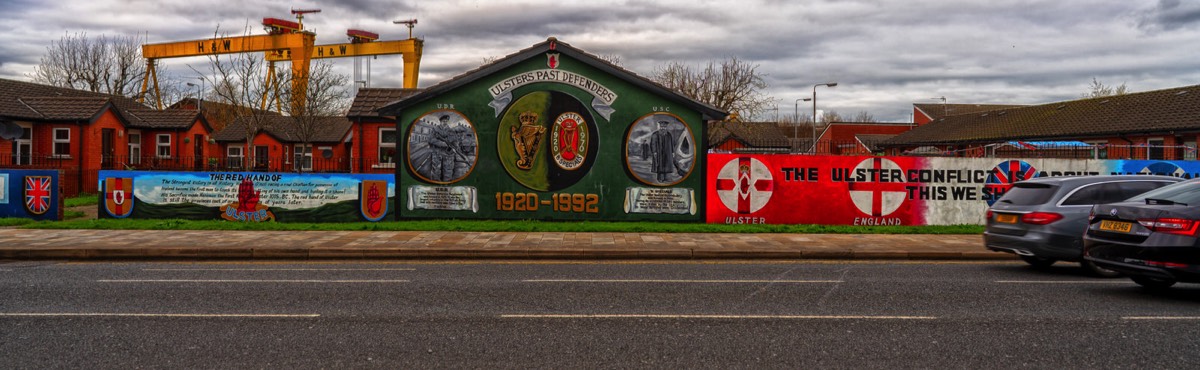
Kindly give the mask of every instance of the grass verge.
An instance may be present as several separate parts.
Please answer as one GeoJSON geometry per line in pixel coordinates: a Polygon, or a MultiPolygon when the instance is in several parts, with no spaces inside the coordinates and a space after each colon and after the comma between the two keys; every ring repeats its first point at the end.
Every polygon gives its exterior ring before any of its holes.
{"type": "Polygon", "coordinates": [[[832,225],[734,225],[636,222],[547,222],[526,220],[515,221],[459,220],[433,220],[367,223],[244,223],[221,221],[101,219],[82,220],[27,222],[14,224],[30,229],[118,229],[141,230],[236,230],[259,231],[458,231],[485,232],[636,232],[687,233],[785,233],[808,234],[978,234],[983,232],[982,225],[921,226],[854,226],[832,225]]]}
{"type": "Polygon", "coordinates": [[[93,205],[97,205],[99,200],[98,195],[96,194],[89,194],[85,193],[78,196],[70,198],[66,198],[64,201],[64,207],[68,208],[73,207],[93,205]]]}

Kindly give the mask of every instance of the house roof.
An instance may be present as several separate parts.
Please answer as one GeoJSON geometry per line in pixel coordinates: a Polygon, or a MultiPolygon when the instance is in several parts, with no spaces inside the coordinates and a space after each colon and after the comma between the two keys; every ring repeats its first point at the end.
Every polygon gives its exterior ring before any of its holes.
{"type": "Polygon", "coordinates": [[[755,122],[724,121],[708,123],[708,131],[707,144],[710,149],[730,139],[737,140],[750,147],[761,148],[790,148],[792,144],[786,134],[780,128],[776,122],[755,122]]]}
{"type": "Polygon", "coordinates": [[[422,90],[418,89],[392,88],[360,88],[355,96],[354,100],[347,114],[347,117],[383,117],[377,110],[391,103],[416,94],[422,90]]]}
{"type": "Polygon", "coordinates": [[[56,96],[52,97],[23,97],[16,99],[37,114],[39,119],[56,120],[90,120],[102,110],[110,102],[110,98],[100,97],[71,97],[56,96]]]}
{"type": "MultiPolygon", "coordinates": [[[[68,89],[20,81],[0,79],[0,116],[17,119],[41,120],[46,119],[45,115],[39,112],[34,108],[23,102],[21,98],[29,98],[42,97],[46,98],[57,97],[90,97],[98,94],[78,90],[68,89]]],[[[86,116],[91,117],[95,112],[86,116]]]]}
{"type": "Polygon", "coordinates": [[[897,134],[857,134],[853,136],[858,142],[869,150],[874,151],[882,149],[877,144],[897,136],[897,134]]]}
{"type": "Polygon", "coordinates": [[[978,113],[949,116],[932,121],[882,143],[884,147],[989,143],[1014,140],[1056,140],[1187,131],[1200,133],[1200,84],[1169,89],[995,110],[978,113]]]}
{"type": "MultiPolygon", "coordinates": [[[[317,143],[334,143],[343,141],[353,125],[347,117],[315,117],[313,124],[315,128],[313,136],[308,142],[317,143]]],[[[300,143],[304,141],[296,119],[292,117],[276,116],[263,116],[266,133],[282,143],[300,143]]],[[[246,129],[246,124],[250,117],[241,117],[220,131],[213,134],[212,139],[221,142],[232,142],[245,141],[246,129]]]]}
{"type": "Polygon", "coordinates": [[[700,112],[704,120],[723,120],[728,114],[710,105],[695,100],[591,54],[551,37],[547,40],[432,86],[401,100],[392,102],[378,110],[381,115],[394,116],[403,108],[425,101],[446,92],[493,74],[531,58],[539,57],[550,50],[573,58],[585,64],[621,79],[637,87],[663,97],[669,100],[700,112]]]}
{"type": "Polygon", "coordinates": [[[934,120],[948,116],[955,115],[975,113],[979,113],[993,110],[1023,107],[1024,105],[981,104],[952,104],[930,103],[915,103],[913,106],[929,117],[934,120]]]}
{"type": "Polygon", "coordinates": [[[128,128],[159,129],[188,129],[199,119],[195,111],[158,111],[138,102],[132,98],[11,80],[0,79],[0,117],[36,121],[92,120],[111,104],[128,128]]]}

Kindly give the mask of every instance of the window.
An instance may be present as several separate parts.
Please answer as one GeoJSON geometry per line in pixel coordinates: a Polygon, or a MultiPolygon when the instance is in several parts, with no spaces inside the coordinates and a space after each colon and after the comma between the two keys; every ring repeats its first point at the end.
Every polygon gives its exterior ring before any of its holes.
{"type": "Polygon", "coordinates": [[[1076,190],[1060,203],[1063,205],[1081,205],[1104,204],[1123,201],[1129,198],[1148,191],[1170,184],[1170,182],[1162,181],[1120,181],[1085,185],[1076,190]]]}
{"type": "Polygon", "coordinates": [[[243,162],[244,155],[243,148],[239,146],[229,146],[227,149],[227,167],[232,168],[240,168],[243,166],[243,162]]]}
{"type": "Polygon", "coordinates": [[[1007,203],[1015,205],[1037,205],[1046,203],[1057,191],[1057,186],[1047,184],[1037,183],[1018,182],[1001,197],[999,202],[1007,203]]]}
{"type": "Polygon", "coordinates": [[[141,150],[141,136],[140,132],[135,132],[131,130],[128,136],[128,144],[130,156],[129,161],[130,164],[140,164],[140,160],[142,155],[141,150]]]}
{"type": "Polygon", "coordinates": [[[171,135],[167,134],[159,134],[156,139],[157,147],[157,156],[160,158],[171,158],[171,135]]]}
{"type": "Polygon", "coordinates": [[[1194,140],[1189,140],[1184,142],[1183,154],[1182,158],[1185,160],[1197,160],[1197,142],[1194,140]]]}
{"type": "Polygon", "coordinates": [[[311,145],[297,144],[294,151],[296,166],[299,169],[311,171],[312,169],[313,147],[311,145]]]}
{"type": "Polygon", "coordinates": [[[378,160],[380,164],[394,164],[396,159],[396,141],[397,143],[396,130],[393,128],[379,128],[379,153],[378,160]]]}
{"type": "Polygon", "coordinates": [[[1147,150],[1147,159],[1155,160],[1158,159],[1164,159],[1164,139],[1148,139],[1147,142],[1148,147],[1147,150]]]}
{"type": "Polygon", "coordinates": [[[32,127],[28,125],[18,124],[22,129],[22,133],[20,137],[15,140],[12,149],[12,165],[30,165],[32,157],[32,127]]]}
{"type": "Polygon", "coordinates": [[[52,154],[56,157],[70,157],[70,128],[53,128],[53,150],[52,154]]]}
{"type": "Polygon", "coordinates": [[[1089,141],[1085,143],[1092,146],[1093,155],[1093,159],[1108,159],[1108,151],[1107,147],[1108,143],[1107,141],[1089,141]]]}

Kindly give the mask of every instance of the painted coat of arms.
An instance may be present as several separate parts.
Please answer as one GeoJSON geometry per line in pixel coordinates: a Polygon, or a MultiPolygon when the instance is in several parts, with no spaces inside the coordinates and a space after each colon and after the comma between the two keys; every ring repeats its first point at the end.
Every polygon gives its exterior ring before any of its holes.
{"type": "Polygon", "coordinates": [[[26,176],[24,190],[24,203],[28,212],[35,215],[41,215],[46,213],[50,209],[52,181],[50,176],[26,176]]]}

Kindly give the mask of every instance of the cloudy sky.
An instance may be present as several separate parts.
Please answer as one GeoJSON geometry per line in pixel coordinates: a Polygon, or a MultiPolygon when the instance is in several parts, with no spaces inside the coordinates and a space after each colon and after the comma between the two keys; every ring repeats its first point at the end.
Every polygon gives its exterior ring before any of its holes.
{"type": "MultiPolygon", "coordinates": [[[[391,21],[418,18],[415,35],[425,39],[420,86],[428,86],[478,66],[485,58],[502,56],[553,37],[595,54],[619,57],[622,66],[646,76],[670,60],[697,66],[732,56],[757,65],[769,84],[768,94],[776,98],[781,116],[794,112],[796,99],[811,96],[814,84],[837,81],[837,88],[818,88],[818,108],[834,110],[847,117],[864,110],[884,121],[909,122],[912,103],[940,103],[943,96],[948,103],[1037,104],[1079,98],[1095,78],[1107,85],[1125,84],[1132,92],[1200,84],[1200,0],[848,0],[844,1],[724,0],[557,0],[252,1],[194,0],[0,0],[0,78],[27,80],[48,45],[68,32],[85,32],[89,35],[141,35],[150,43],[199,39],[211,36],[216,28],[240,31],[249,23],[257,32],[262,17],[290,18],[290,8],[320,8],[323,12],[305,17],[305,27],[318,33],[317,44],[343,42],[346,28],[367,29],[387,39],[406,39],[408,29],[391,21]]],[[[379,58],[372,63],[371,87],[400,87],[402,63],[398,56],[379,58]]],[[[187,65],[202,66],[206,58],[166,60],[169,72],[194,75],[187,65]]],[[[338,61],[340,70],[351,74],[351,60],[338,61]]],[[[800,111],[811,111],[811,103],[801,102],[800,111]]]]}

